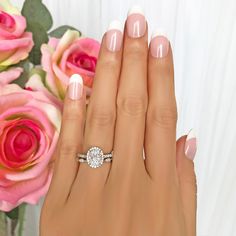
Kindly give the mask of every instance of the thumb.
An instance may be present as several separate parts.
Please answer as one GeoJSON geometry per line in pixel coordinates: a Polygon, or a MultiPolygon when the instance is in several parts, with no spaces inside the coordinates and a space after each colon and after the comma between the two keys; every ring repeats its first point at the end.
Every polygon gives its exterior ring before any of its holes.
{"type": "Polygon", "coordinates": [[[192,129],[186,137],[186,135],[179,138],[176,145],[177,167],[177,171],[180,185],[180,189],[182,200],[185,219],[187,231],[187,236],[196,236],[196,219],[197,197],[197,191],[196,178],[194,168],[194,163],[193,161],[196,153],[197,145],[196,138],[192,129]]]}

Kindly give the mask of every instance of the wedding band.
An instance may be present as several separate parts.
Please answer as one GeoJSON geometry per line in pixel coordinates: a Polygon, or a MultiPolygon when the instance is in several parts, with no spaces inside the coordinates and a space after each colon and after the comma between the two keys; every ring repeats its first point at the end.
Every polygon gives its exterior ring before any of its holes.
{"type": "Polygon", "coordinates": [[[92,168],[97,168],[101,166],[105,162],[111,162],[112,160],[112,152],[107,154],[104,154],[102,149],[98,147],[91,147],[87,152],[86,154],[82,154],[78,153],[76,159],[81,163],[86,163],[92,168]]]}

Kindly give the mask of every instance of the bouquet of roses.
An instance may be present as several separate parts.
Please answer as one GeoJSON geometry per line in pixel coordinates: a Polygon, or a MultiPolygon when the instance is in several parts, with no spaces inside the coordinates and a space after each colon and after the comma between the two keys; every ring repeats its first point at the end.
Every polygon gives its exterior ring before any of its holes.
{"type": "Polygon", "coordinates": [[[65,25],[51,31],[53,22],[50,13],[41,0],[25,0],[22,10],[20,11],[7,0],[0,0],[0,223],[0,235],[4,235],[4,223],[9,218],[13,219],[13,229],[18,225],[20,233],[22,228],[22,217],[26,203],[35,204],[45,195],[48,189],[53,171],[53,154],[59,135],[63,101],[70,76],[76,73],[82,75],[88,96],[90,96],[100,44],[93,39],[82,37],[80,32],[73,27],[65,25]]]}

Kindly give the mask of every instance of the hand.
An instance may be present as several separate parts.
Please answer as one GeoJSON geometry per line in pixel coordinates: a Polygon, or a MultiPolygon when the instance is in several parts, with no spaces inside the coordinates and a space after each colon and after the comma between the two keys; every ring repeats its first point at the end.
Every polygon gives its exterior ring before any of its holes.
{"type": "Polygon", "coordinates": [[[147,24],[144,16],[138,12],[128,15],[124,36],[115,26],[107,32],[103,39],[99,59],[97,63],[94,85],[87,112],[85,108],[85,94],[82,89],[81,79],[75,76],[70,82],[64,106],[62,128],[60,137],[55,154],[56,161],[53,179],[42,210],[40,228],[41,236],[179,236],[196,236],[196,184],[193,164],[194,148],[186,142],[186,136],[182,137],[176,144],[176,125],[177,115],[174,88],[174,75],[171,45],[165,36],[157,36],[152,39],[149,49],[148,44],[147,24]],[[98,146],[106,153],[113,151],[113,163],[105,163],[97,169],[90,168],[87,163],[77,163],[76,158],[76,153],[86,153],[91,146],[98,146]],[[145,150],[145,161],[142,155],[145,150]],[[184,150],[187,144],[188,150],[184,150]]]}

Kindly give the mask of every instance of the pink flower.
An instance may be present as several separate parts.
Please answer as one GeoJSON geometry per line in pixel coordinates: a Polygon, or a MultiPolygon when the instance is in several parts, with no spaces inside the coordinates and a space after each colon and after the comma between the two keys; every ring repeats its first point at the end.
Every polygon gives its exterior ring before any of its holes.
{"type": "Polygon", "coordinates": [[[23,71],[23,68],[19,67],[15,67],[17,68],[11,68],[5,71],[1,72],[0,73],[0,84],[2,84],[2,85],[10,83],[15,80],[20,76],[23,71]]]}
{"type": "Polygon", "coordinates": [[[11,65],[16,64],[20,61],[28,57],[29,53],[33,46],[32,34],[28,32],[25,32],[26,26],[26,22],[25,18],[21,15],[19,11],[10,4],[8,0],[1,0],[0,3],[0,71],[11,65]]]}
{"type": "Polygon", "coordinates": [[[40,197],[44,195],[47,191],[49,186],[52,174],[52,156],[57,142],[60,129],[61,115],[61,105],[53,103],[43,92],[24,90],[14,83],[9,85],[0,86],[0,210],[9,211],[23,202],[32,204],[36,204],[40,197]]]}
{"type": "Polygon", "coordinates": [[[48,44],[44,44],[41,48],[42,54],[42,68],[47,72],[46,79],[46,85],[51,92],[60,99],[64,99],[66,88],[68,84],[69,78],[71,75],[76,73],[81,75],[83,78],[85,86],[87,90],[87,94],[89,94],[92,87],[96,64],[100,48],[100,44],[95,40],[88,38],[80,38],[78,31],[68,30],[61,39],[51,38],[48,44]]]}

